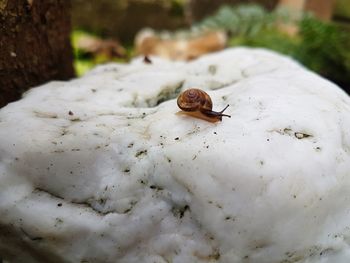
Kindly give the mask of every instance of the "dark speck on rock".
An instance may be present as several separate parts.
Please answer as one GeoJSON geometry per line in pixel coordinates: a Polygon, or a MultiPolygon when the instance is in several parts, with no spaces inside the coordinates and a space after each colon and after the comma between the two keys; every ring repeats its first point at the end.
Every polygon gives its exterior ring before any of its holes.
{"type": "Polygon", "coordinates": [[[140,158],[145,156],[146,154],[147,156],[147,150],[142,150],[138,151],[135,155],[135,157],[136,157],[140,158]]]}
{"type": "Polygon", "coordinates": [[[209,65],[208,70],[208,71],[211,75],[215,75],[217,71],[217,66],[213,65],[209,65]]]}
{"type": "Polygon", "coordinates": [[[162,191],[164,188],[160,186],[156,185],[150,185],[150,187],[149,185],[150,189],[160,191],[162,191]]]}
{"type": "Polygon", "coordinates": [[[128,148],[132,148],[134,144],[135,143],[130,143],[128,146],[128,148]]]}
{"type": "Polygon", "coordinates": [[[147,56],[145,56],[143,60],[144,63],[147,64],[152,64],[152,63],[151,59],[147,56]]]}

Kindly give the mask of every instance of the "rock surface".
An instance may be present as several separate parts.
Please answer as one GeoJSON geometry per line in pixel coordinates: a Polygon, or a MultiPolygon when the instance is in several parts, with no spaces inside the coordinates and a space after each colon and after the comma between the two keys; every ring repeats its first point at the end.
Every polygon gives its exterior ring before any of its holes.
{"type": "Polygon", "coordinates": [[[189,63],[173,63],[151,57],[152,64],[143,63],[141,58],[128,65],[111,64],[97,68],[81,78],[66,82],[54,82],[28,91],[22,100],[8,105],[0,111],[0,256],[12,263],[51,262],[122,262],[242,262],[265,263],[296,262],[350,262],[350,98],[335,85],[311,72],[289,59],[265,50],[237,48],[210,55],[189,63]],[[226,113],[233,116],[215,124],[177,114],[176,98],[179,92],[191,87],[198,87],[207,91],[213,100],[215,111],[231,104],[226,113]]]}

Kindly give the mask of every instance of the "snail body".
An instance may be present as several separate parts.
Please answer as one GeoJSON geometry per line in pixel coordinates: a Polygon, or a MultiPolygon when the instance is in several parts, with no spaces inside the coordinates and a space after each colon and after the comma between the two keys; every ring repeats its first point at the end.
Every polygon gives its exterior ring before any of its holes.
{"type": "Polygon", "coordinates": [[[212,110],[213,105],[210,97],[207,93],[199,89],[193,88],[185,91],[180,94],[177,100],[177,106],[184,112],[180,112],[190,116],[202,119],[207,121],[212,122],[222,121],[222,116],[228,117],[232,117],[223,113],[229,105],[226,106],[222,111],[218,112],[212,110]]]}

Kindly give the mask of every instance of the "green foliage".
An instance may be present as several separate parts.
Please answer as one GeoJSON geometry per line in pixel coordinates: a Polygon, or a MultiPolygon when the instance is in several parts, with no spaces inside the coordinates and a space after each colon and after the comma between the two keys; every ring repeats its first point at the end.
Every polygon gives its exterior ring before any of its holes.
{"type": "Polygon", "coordinates": [[[335,6],[335,15],[342,17],[350,18],[350,1],[348,0],[337,0],[335,6]]]}
{"type": "Polygon", "coordinates": [[[133,55],[133,50],[131,47],[127,47],[126,50],[127,53],[125,58],[113,58],[113,59],[100,55],[95,57],[78,48],[78,44],[79,40],[85,37],[97,37],[93,34],[85,31],[79,30],[74,30],[71,35],[71,43],[73,48],[74,58],[74,66],[77,76],[81,76],[82,75],[97,65],[102,64],[108,62],[127,62],[129,58],[133,55]]]}
{"type": "Polygon", "coordinates": [[[257,32],[254,36],[249,37],[242,35],[237,36],[230,39],[229,44],[231,46],[241,46],[260,47],[269,49],[288,55],[293,56],[300,42],[299,38],[294,38],[276,29],[271,28],[257,32]]]}
{"type": "Polygon", "coordinates": [[[300,30],[301,42],[298,49],[295,53],[295,57],[308,67],[317,72],[327,77],[339,82],[345,82],[350,83],[350,40],[349,33],[343,31],[334,24],[322,22],[310,16],[305,16],[300,23],[300,30]]]}
{"type": "MultiPolygon", "coordinates": [[[[230,35],[229,46],[237,46],[241,45],[255,47],[264,47],[290,56],[296,59],[309,68],[330,79],[350,89],[350,33],[336,24],[323,22],[307,14],[300,14],[298,22],[294,20],[296,16],[293,13],[293,18],[287,10],[277,10],[273,12],[266,11],[263,7],[256,5],[242,5],[237,7],[224,6],[214,15],[207,18],[195,26],[198,32],[204,29],[214,29],[225,30],[230,35]],[[291,36],[281,31],[279,26],[282,22],[298,26],[299,28],[299,34],[295,36],[291,36]]],[[[72,36],[72,42],[74,49],[76,72],[81,75],[92,67],[99,63],[109,61],[105,58],[101,57],[94,58],[88,55],[77,48],[77,43],[79,38],[92,35],[82,31],[73,31],[72,36]]],[[[174,9],[182,12],[179,7],[183,5],[183,0],[172,0],[172,5],[174,9]]],[[[133,55],[133,49],[130,45],[127,49],[127,59],[112,61],[124,62],[133,55]]],[[[182,32],[180,35],[186,34],[182,32]]]]}
{"type": "Polygon", "coordinates": [[[170,13],[170,15],[180,17],[184,17],[185,9],[184,11],[184,6],[185,4],[183,0],[172,0],[170,4],[171,4],[170,13]]]}
{"type": "Polygon", "coordinates": [[[262,6],[256,5],[241,5],[234,7],[228,6],[224,6],[220,8],[218,12],[213,16],[207,18],[195,26],[204,29],[202,28],[217,29],[222,29],[227,31],[231,35],[243,35],[247,37],[251,37],[257,34],[263,30],[267,30],[273,28],[277,20],[283,21],[287,19],[287,13],[283,10],[279,10],[276,12],[267,12],[262,6]]]}
{"type": "Polygon", "coordinates": [[[286,10],[277,10],[270,13],[261,7],[256,5],[245,5],[236,7],[222,7],[215,15],[208,18],[196,26],[202,29],[205,28],[226,30],[229,34],[230,38],[229,45],[234,46],[242,45],[254,47],[262,47],[274,50],[278,52],[292,56],[306,66],[324,76],[336,82],[350,86],[350,34],[341,29],[339,26],[332,23],[323,22],[308,14],[302,14],[299,21],[294,21],[286,10]],[[299,34],[295,36],[290,36],[280,30],[279,25],[281,21],[299,26],[299,34]]]}
{"type": "Polygon", "coordinates": [[[93,34],[85,32],[85,31],[78,30],[74,30],[71,35],[71,43],[73,48],[74,60],[74,66],[77,76],[80,76],[95,66],[96,64],[94,60],[91,56],[89,56],[81,50],[78,47],[78,42],[82,37],[89,36],[93,36],[93,34]]]}

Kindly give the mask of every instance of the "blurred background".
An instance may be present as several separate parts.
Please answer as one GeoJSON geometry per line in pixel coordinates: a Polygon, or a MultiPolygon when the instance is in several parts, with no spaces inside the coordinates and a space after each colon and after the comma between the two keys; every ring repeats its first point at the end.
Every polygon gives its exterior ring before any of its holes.
{"type": "Polygon", "coordinates": [[[23,92],[32,87],[54,80],[67,80],[83,74],[97,64],[112,62],[126,63],[137,56],[144,56],[145,63],[152,63],[152,56],[156,55],[167,59],[189,61],[208,53],[236,46],[261,47],[273,50],[292,57],[308,68],[336,83],[350,94],[350,0],[88,0],[0,0],[0,107],[19,98],[23,92]]]}
{"type": "Polygon", "coordinates": [[[126,62],[136,55],[156,55],[175,60],[190,60],[210,52],[233,46],[241,46],[264,47],[291,56],[307,67],[335,82],[349,92],[350,88],[350,0],[214,0],[104,0],[96,1],[72,0],[71,13],[73,31],[72,38],[75,60],[74,64],[77,74],[81,75],[96,64],[112,61],[126,62]]]}

